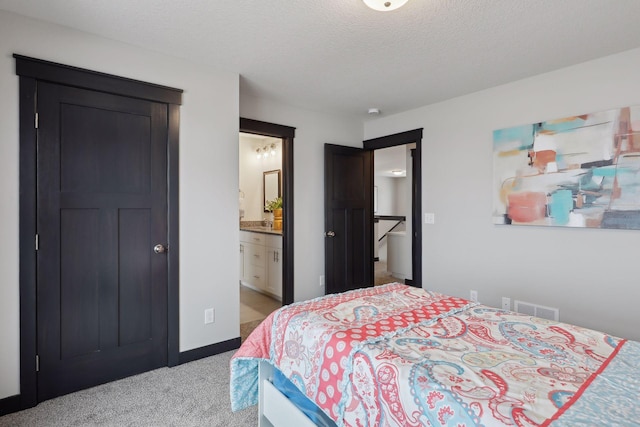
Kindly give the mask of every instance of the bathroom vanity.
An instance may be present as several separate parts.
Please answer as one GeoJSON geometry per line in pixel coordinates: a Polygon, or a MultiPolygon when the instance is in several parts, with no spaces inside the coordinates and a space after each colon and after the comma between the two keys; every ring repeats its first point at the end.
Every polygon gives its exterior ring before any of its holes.
{"type": "Polygon", "coordinates": [[[266,227],[249,227],[240,229],[240,280],[243,285],[271,296],[281,301],[282,297],[282,233],[266,227]]]}

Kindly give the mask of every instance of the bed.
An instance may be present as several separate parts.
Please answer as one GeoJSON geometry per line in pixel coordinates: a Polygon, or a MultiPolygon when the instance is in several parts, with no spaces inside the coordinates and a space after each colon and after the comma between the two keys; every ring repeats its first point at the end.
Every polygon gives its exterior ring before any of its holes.
{"type": "Polygon", "coordinates": [[[231,360],[231,401],[233,411],[260,403],[260,426],[338,425],[346,426],[640,426],[640,343],[610,336],[601,332],[494,308],[466,300],[396,283],[330,295],[286,306],[271,314],[246,340],[231,360]]]}

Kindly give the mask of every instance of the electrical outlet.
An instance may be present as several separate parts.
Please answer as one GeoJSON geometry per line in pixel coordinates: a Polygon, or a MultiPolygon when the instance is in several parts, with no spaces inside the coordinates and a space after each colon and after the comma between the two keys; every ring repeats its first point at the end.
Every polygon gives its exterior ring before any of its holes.
{"type": "Polygon", "coordinates": [[[204,310],[204,323],[207,324],[214,323],[215,319],[215,313],[213,308],[209,308],[204,310]]]}
{"type": "Polygon", "coordinates": [[[324,275],[320,275],[319,278],[319,285],[320,287],[324,287],[325,285],[325,277],[324,275]]]}
{"type": "Polygon", "coordinates": [[[471,290],[470,293],[470,300],[474,302],[478,302],[478,292],[475,290],[471,290]]]}
{"type": "Polygon", "coordinates": [[[506,297],[502,297],[502,309],[505,310],[510,310],[510,298],[506,297]]]}

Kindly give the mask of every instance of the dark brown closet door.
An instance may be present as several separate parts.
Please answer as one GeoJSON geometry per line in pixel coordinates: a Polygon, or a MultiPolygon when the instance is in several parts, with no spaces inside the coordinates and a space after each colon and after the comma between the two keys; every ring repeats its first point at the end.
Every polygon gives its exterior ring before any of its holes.
{"type": "Polygon", "coordinates": [[[373,286],[373,205],[372,196],[373,188],[372,151],[356,148],[329,144],[325,144],[325,259],[326,293],[342,292],[348,290],[373,286]]]}
{"type": "Polygon", "coordinates": [[[167,361],[167,258],[161,247],[156,254],[154,246],[167,243],[167,106],[163,104],[54,84],[38,83],[37,104],[39,119],[38,137],[37,184],[39,249],[37,253],[38,401],[166,365],[167,361]]]}

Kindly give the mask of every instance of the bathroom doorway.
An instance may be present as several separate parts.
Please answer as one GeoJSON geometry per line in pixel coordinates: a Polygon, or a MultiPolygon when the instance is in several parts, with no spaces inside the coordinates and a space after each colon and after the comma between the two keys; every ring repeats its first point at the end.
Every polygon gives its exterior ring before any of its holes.
{"type": "Polygon", "coordinates": [[[240,232],[240,268],[239,275],[240,297],[240,331],[242,340],[267,316],[282,305],[293,303],[293,141],[295,128],[241,118],[239,141],[239,191],[238,209],[240,232]]]}

